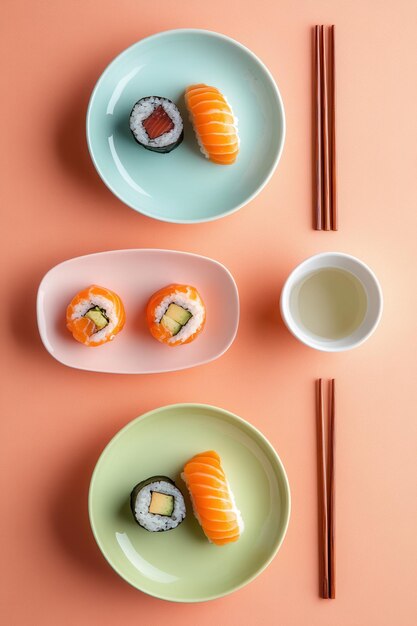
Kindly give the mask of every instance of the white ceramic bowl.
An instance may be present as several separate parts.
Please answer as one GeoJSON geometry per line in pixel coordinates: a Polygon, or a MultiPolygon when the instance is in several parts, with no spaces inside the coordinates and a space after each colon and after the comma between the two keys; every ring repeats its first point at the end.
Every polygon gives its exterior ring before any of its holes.
{"type": "Polygon", "coordinates": [[[285,283],[281,293],[280,303],[281,313],[284,322],[292,334],[303,343],[315,349],[327,352],[339,352],[359,346],[374,332],[381,318],[383,306],[383,299],[381,287],[373,271],[364,263],[351,255],[335,252],[327,252],[318,254],[308,258],[296,267],[289,276],[285,283]],[[367,300],[366,310],[363,321],[352,333],[337,339],[333,339],[317,336],[300,323],[294,310],[294,303],[291,297],[294,291],[308,275],[319,269],[335,268],[347,271],[354,275],[363,286],[367,300]]]}

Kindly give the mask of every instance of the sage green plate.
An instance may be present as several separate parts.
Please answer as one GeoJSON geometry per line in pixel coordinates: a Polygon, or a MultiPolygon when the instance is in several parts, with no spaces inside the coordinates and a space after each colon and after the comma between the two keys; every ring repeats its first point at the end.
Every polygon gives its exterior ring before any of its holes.
{"type": "Polygon", "coordinates": [[[114,59],[99,79],[92,94],[87,115],[87,139],[92,160],[103,181],[118,198],[134,209],[150,217],[170,222],[187,223],[213,220],[237,210],[256,196],[271,176],[280,158],[285,136],[285,119],[282,101],[273,77],[261,61],[248,49],[234,40],[214,32],[194,29],[183,29],[163,32],[137,42],[114,59]],[[200,152],[184,103],[184,91],[187,86],[195,83],[207,83],[220,89],[228,99],[238,120],[241,144],[237,162],[231,166],[223,166],[210,163],[200,152]],[[135,142],[129,130],[129,118],[132,107],[137,100],[150,94],[169,98],[178,105],[184,121],[184,142],[169,154],[159,154],[144,149],[135,142]]]}
{"type": "Polygon", "coordinates": [[[132,421],[113,438],[100,456],[92,477],[89,495],[89,516],[94,536],[104,556],[118,574],[137,589],[162,599],[179,602],[200,602],[226,595],[250,582],[269,564],[281,545],[288,525],[290,512],[290,494],[288,481],[283,465],[271,445],[259,431],[239,417],[216,407],[198,404],[176,404],[154,410],[132,421]],[[238,542],[220,547],[209,543],[194,516],[185,486],[180,476],[184,463],[195,454],[211,448],[218,452],[245,523],[245,530],[238,542]],[[153,475],[167,475],[174,480],[185,496],[187,515],[183,523],[174,530],[161,533],[150,533],[138,526],[133,519],[129,504],[130,492],[136,483],[153,475]]]}

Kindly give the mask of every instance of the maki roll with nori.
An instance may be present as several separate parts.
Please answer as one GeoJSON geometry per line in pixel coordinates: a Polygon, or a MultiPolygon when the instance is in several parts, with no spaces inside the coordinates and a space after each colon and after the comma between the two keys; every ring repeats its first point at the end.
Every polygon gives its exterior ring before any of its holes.
{"type": "Polygon", "coordinates": [[[152,151],[163,153],[168,153],[180,145],[183,139],[183,122],[179,111],[175,104],[170,100],[166,98],[154,96],[148,96],[137,101],[132,110],[130,116],[130,129],[136,141],[145,148],[152,151]]]}
{"type": "Polygon", "coordinates": [[[170,478],[165,476],[153,476],[141,482],[134,487],[131,493],[130,502],[131,510],[136,522],[145,529],[151,532],[167,531],[175,528],[185,519],[186,511],[183,495],[170,478]]]}

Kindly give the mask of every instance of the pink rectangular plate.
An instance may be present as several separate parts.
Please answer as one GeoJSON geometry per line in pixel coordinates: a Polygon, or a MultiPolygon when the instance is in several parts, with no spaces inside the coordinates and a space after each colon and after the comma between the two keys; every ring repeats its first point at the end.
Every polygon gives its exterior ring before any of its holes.
{"type": "Polygon", "coordinates": [[[89,371],[131,374],[158,373],[185,369],[211,361],[222,355],[230,346],[236,335],[239,319],[239,298],[236,284],[231,274],[222,264],[209,258],[185,252],[153,249],[132,249],[97,253],[68,260],[54,267],[44,276],[39,287],[37,301],[37,316],[40,335],[45,347],[54,358],[68,366],[89,371]],[[193,343],[173,348],[159,343],[149,334],[145,317],[145,307],[150,296],[160,288],[173,282],[193,285],[198,289],[206,305],[207,317],[205,328],[193,343]],[[99,347],[90,348],[76,342],[66,328],[65,321],[66,307],[76,293],[91,284],[97,284],[113,290],[122,298],[126,311],[126,325],[112,342],[99,347]]]}

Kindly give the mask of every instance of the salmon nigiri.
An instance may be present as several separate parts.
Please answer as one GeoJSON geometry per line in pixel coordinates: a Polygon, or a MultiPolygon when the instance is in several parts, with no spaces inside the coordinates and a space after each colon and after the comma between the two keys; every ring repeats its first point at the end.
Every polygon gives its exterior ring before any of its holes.
{"type": "Polygon", "coordinates": [[[237,121],[227,100],[217,88],[203,84],[197,84],[187,87],[185,94],[185,101],[202,153],[211,161],[218,164],[229,165],[235,163],[239,150],[239,140],[237,128],[237,121]]]}
{"type": "Polygon", "coordinates": [[[217,545],[224,545],[238,540],[243,532],[243,522],[240,512],[236,506],[233,495],[221,464],[221,459],[215,451],[206,451],[196,455],[186,463],[182,475],[189,491],[195,515],[209,541],[217,545]]]}
{"type": "Polygon", "coordinates": [[[112,340],[123,328],[125,321],[125,312],[123,304],[119,296],[108,289],[96,285],[92,285],[74,296],[67,308],[66,317],[66,325],[76,341],[90,347],[99,346],[112,340]]]}

